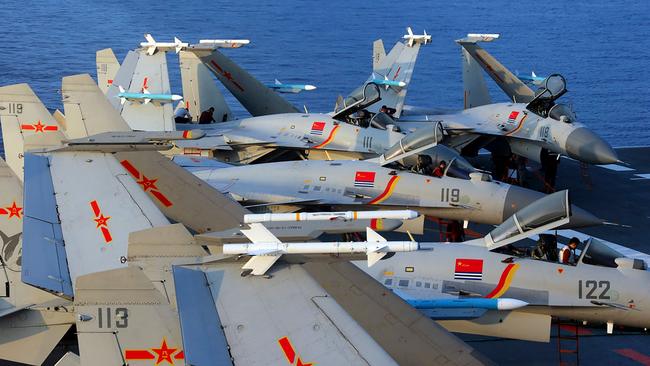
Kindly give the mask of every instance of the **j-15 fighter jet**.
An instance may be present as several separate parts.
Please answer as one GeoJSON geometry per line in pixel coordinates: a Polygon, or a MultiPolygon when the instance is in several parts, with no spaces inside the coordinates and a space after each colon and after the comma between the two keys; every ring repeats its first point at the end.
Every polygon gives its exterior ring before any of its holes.
{"type": "Polygon", "coordinates": [[[541,85],[540,89],[534,92],[487,52],[477,44],[481,41],[492,41],[497,35],[471,34],[467,37],[456,42],[462,47],[465,111],[451,114],[435,114],[425,113],[419,116],[417,110],[402,116],[396,124],[404,131],[413,131],[417,134],[430,135],[431,131],[421,130],[417,127],[419,122],[431,122],[440,123],[445,133],[442,143],[455,148],[467,155],[475,154],[479,149],[485,147],[496,150],[504,148],[513,153],[538,162],[550,162],[549,155],[561,154],[589,164],[610,164],[618,161],[617,155],[610,145],[586,126],[577,120],[575,114],[567,105],[555,102],[567,92],[565,79],[561,75],[555,74],[548,77],[541,85]],[[513,101],[509,103],[492,103],[481,68],[483,68],[513,101]]]}
{"type": "Polygon", "coordinates": [[[650,294],[646,285],[650,275],[643,260],[627,258],[594,238],[582,244],[574,263],[558,263],[556,244],[535,247],[534,258],[511,245],[537,235],[553,236],[542,232],[556,228],[570,221],[571,209],[567,191],[561,191],[545,197],[516,213],[484,237],[457,244],[404,241],[389,241],[369,230],[367,242],[301,244],[267,240],[248,244],[224,244],[223,253],[246,255],[252,258],[242,268],[258,275],[266,273],[264,265],[278,260],[280,256],[313,253],[317,251],[342,253],[355,251],[372,253],[374,259],[355,264],[429,317],[439,320],[448,329],[463,332],[536,341],[549,341],[551,316],[556,316],[599,323],[607,323],[610,333],[614,323],[631,327],[650,327],[650,294]],[[388,252],[397,252],[393,257],[385,257],[388,252]]]}
{"type": "MultiPolygon", "coordinates": [[[[309,160],[271,163],[232,167],[212,160],[176,156],[174,160],[223,193],[227,193],[244,205],[252,207],[273,205],[294,207],[317,206],[337,207],[337,209],[355,209],[360,206],[382,208],[407,208],[416,210],[422,214],[441,218],[490,224],[498,224],[518,210],[544,196],[539,192],[491,180],[488,175],[477,172],[458,178],[450,174],[439,177],[419,174],[382,167],[375,163],[360,161],[331,161],[309,160]]],[[[578,227],[598,224],[603,222],[584,210],[575,207],[571,225],[578,227]]]]}
{"type": "MultiPolygon", "coordinates": [[[[577,121],[574,113],[565,105],[556,102],[566,91],[566,82],[560,75],[551,75],[538,92],[534,92],[484,50],[478,46],[477,42],[495,39],[496,35],[472,35],[457,42],[463,47],[463,72],[465,95],[465,111],[450,114],[430,113],[424,108],[403,108],[408,82],[380,99],[371,106],[364,106],[367,111],[374,112],[384,105],[395,110],[393,117],[397,118],[392,124],[398,126],[402,133],[417,136],[404,138],[419,141],[419,145],[410,147],[423,149],[439,144],[452,147],[466,155],[475,155],[481,148],[486,147],[505,155],[512,153],[540,162],[552,164],[553,157],[562,154],[589,164],[606,164],[618,161],[616,154],[609,144],[585,126],[577,121]],[[481,67],[496,81],[513,101],[512,103],[492,103],[487,90],[481,67]]],[[[230,75],[237,75],[238,79],[248,87],[239,91],[228,78],[224,78],[214,67],[210,68],[220,80],[252,114],[285,113],[294,108],[285,101],[278,101],[279,95],[267,99],[262,85],[256,85],[250,76],[217,51],[200,59],[210,67],[209,62],[224,63],[230,75]]],[[[386,63],[383,67],[386,71],[396,73],[406,68],[389,55],[383,58],[386,63]]],[[[410,79],[417,53],[402,44],[411,64],[406,73],[410,79]]],[[[344,107],[357,100],[361,86],[338,104],[344,107]]],[[[372,77],[365,85],[370,83],[377,77],[372,77]]],[[[406,146],[406,140],[399,146],[406,146]]]]}

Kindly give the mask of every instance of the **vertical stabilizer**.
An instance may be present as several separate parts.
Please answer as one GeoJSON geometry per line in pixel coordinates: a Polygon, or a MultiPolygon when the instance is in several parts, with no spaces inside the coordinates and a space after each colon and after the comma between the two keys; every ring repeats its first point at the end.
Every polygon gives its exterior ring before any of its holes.
{"type": "Polygon", "coordinates": [[[119,62],[111,48],[106,48],[96,52],[97,81],[99,86],[103,93],[106,93],[113,82],[116,74],[120,66],[119,62]]]}
{"type": "Polygon", "coordinates": [[[286,100],[275,92],[261,83],[253,76],[219,51],[215,50],[207,54],[197,54],[201,60],[219,80],[236,98],[252,116],[259,116],[272,114],[289,113],[295,113],[299,111],[286,100]]]}
{"type": "Polygon", "coordinates": [[[7,163],[22,181],[23,175],[23,154],[27,150],[46,148],[60,145],[63,135],[57,122],[33,91],[27,83],[0,87],[0,121],[2,128],[2,135],[7,163]]]}
{"type": "Polygon", "coordinates": [[[217,86],[209,70],[193,52],[181,51],[179,54],[184,103],[194,122],[198,122],[200,114],[211,107],[215,108],[213,116],[216,121],[225,121],[233,119],[233,115],[224,98],[217,86]]]}

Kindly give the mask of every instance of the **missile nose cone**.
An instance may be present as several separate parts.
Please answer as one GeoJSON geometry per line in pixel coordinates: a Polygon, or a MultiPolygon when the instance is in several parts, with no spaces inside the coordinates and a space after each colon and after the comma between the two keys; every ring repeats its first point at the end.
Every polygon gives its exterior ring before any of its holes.
{"type": "Polygon", "coordinates": [[[619,161],[616,153],[610,145],[600,137],[586,127],[580,127],[571,132],[567,138],[566,145],[566,150],[568,155],[573,158],[580,161],[592,164],[612,164],[619,161]]]}
{"type": "Polygon", "coordinates": [[[500,310],[512,310],[520,308],[528,305],[530,304],[526,302],[521,300],[510,298],[499,298],[501,299],[497,299],[497,309],[500,310]]]}
{"type": "Polygon", "coordinates": [[[510,186],[506,195],[504,205],[502,221],[504,221],[515,213],[544,196],[544,194],[533,190],[524,188],[517,186],[510,186]]]}
{"type": "Polygon", "coordinates": [[[305,90],[308,91],[315,90],[316,88],[316,86],[312,85],[308,85],[310,84],[306,85],[305,86],[305,90]]]}

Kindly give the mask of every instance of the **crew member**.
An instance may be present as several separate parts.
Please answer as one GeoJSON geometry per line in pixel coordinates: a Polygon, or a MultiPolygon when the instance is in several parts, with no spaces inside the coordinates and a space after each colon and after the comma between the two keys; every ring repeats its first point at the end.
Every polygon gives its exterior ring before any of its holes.
{"type": "Polygon", "coordinates": [[[432,173],[432,160],[430,156],[426,155],[418,155],[417,158],[417,163],[415,169],[416,172],[420,174],[427,175],[431,175],[432,173]]]}
{"type": "Polygon", "coordinates": [[[432,174],[435,177],[439,177],[439,178],[443,177],[445,172],[446,166],[447,166],[446,161],[442,160],[439,164],[438,167],[435,168],[432,174]]]}
{"type": "Polygon", "coordinates": [[[178,123],[190,123],[191,121],[191,116],[188,110],[184,107],[181,107],[176,110],[174,117],[175,122],[178,123]]]}
{"type": "Polygon", "coordinates": [[[580,242],[580,240],[576,237],[572,237],[567,245],[564,245],[561,249],[559,253],[559,259],[560,263],[567,264],[575,265],[577,260],[576,256],[575,251],[580,242]]]}
{"type": "Polygon", "coordinates": [[[211,107],[207,110],[202,112],[199,118],[199,124],[207,124],[211,123],[216,122],[213,116],[215,109],[214,107],[211,107]]]}
{"type": "Polygon", "coordinates": [[[386,105],[382,105],[382,106],[380,109],[380,113],[384,113],[387,114],[392,117],[396,112],[396,109],[387,107],[386,105]]]}

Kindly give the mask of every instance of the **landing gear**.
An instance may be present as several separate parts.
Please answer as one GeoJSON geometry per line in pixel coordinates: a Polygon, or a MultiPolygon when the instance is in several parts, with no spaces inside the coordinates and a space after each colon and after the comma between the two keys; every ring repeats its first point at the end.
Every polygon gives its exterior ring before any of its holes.
{"type": "Polygon", "coordinates": [[[542,149],[540,159],[541,157],[542,168],[544,175],[544,193],[550,193],[555,192],[555,185],[557,173],[558,166],[560,162],[559,155],[554,153],[552,153],[545,149],[542,149]]]}

